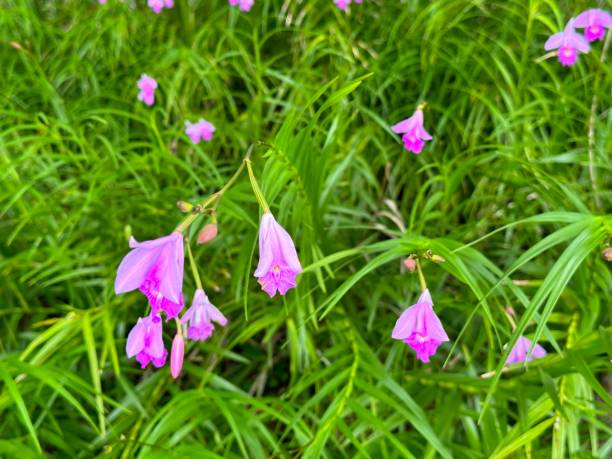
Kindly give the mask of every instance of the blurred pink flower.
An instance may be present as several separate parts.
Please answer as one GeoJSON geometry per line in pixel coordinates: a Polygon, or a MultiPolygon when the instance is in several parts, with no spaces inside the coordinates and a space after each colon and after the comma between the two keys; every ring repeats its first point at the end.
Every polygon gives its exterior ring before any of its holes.
{"type": "Polygon", "coordinates": [[[574,27],[579,28],[584,28],[587,41],[591,42],[603,39],[608,28],[612,28],[612,15],[606,11],[601,9],[589,9],[578,15],[574,22],[574,27]]]}
{"type": "Polygon", "coordinates": [[[171,350],[171,355],[170,364],[171,374],[174,379],[178,378],[181,372],[183,364],[184,352],[184,340],[181,334],[177,333],[174,338],[171,350]]]}
{"type": "Polygon", "coordinates": [[[527,338],[523,336],[520,336],[511,351],[506,362],[507,365],[526,361],[531,361],[537,358],[543,358],[548,354],[543,347],[538,344],[535,345],[528,359],[527,360],[527,355],[533,343],[527,338]]]}
{"type": "Polygon", "coordinates": [[[228,0],[229,4],[232,6],[236,6],[238,5],[241,11],[247,12],[251,10],[251,9],[254,4],[254,0],[228,0]]]}
{"type": "Polygon", "coordinates": [[[392,338],[402,340],[415,350],[418,359],[424,362],[429,362],[429,357],[434,354],[441,343],[450,341],[439,319],[433,310],[433,303],[429,291],[426,289],[421,295],[416,303],[405,310],[398,319],[392,332],[392,338]]]}
{"type": "Polygon", "coordinates": [[[215,306],[211,304],[205,292],[201,289],[197,289],[194,295],[192,305],[183,315],[180,322],[183,324],[189,323],[187,337],[192,340],[198,340],[203,341],[209,338],[214,330],[213,321],[224,327],[227,323],[227,319],[215,306]]]}
{"type": "MultiPolygon", "coordinates": [[[[338,8],[339,8],[345,11],[351,3],[351,0],[339,0],[334,0],[334,2],[338,8]]],[[[363,0],[352,0],[353,1],[358,4],[362,4],[363,0]]]]}
{"type": "Polygon", "coordinates": [[[106,4],[107,0],[98,0],[98,3],[101,4],[106,4]]]}
{"type": "Polygon", "coordinates": [[[146,105],[151,106],[155,103],[155,91],[158,85],[155,79],[143,73],[140,79],[137,84],[140,91],[138,95],[138,99],[144,102],[146,105]]]}
{"type": "Polygon", "coordinates": [[[585,53],[589,52],[590,48],[589,44],[583,36],[575,32],[574,27],[574,19],[571,19],[567,24],[563,32],[557,33],[550,37],[545,44],[544,48],[548,51],[558,49],[558,61],[564,66],[571,66],[576,63],[578,55],[578,51],[585,53]]]}
{"type": "Polygon", "coordinates": [[[129,333],[126,345],[126,352],[129,359],[135,355],[143,370],[151,360],[153,365],[158,368],[162,367],[165,363],[167,356],[167,352],[164,346],[162,335],[162,322],[159,316],[152,314],[144,318],[139,318],[137,323],[129,333]]]}
{"type": "Polygon", "coordinates": [[[189,137],[194,144],[197,144],[201,142],[201,140],[210,141],[216,129],[213,124],[201,118],[195,123],[192,123],[188,121],[185,122],[186,126],[185,132],[189,137]]]}
{"type": "Polygon", "coordinates": [[[259,262],[254,275],[264,290],[271,298],[275,295],[277,290],[281,295],[285,295],[288,290],[296,286],[296,277],[302,270],[292,238],[282,226],[278,224],[271,213],[267,212],[261,218],[259,233],[259,262]]]}
{"type": "Polygon", "coordinates": [[[412,116],[396,124],[391,127],[392,131],[399,134],[403,134],[402,138],[406,150],[418,154],[423,150],[424,142],[432,139],[431,135],[424,129],[423,120],[423,113],[421,109],[417,109],[412,116]]]}
{"type": "Polygon", "coordinates": [[[168,318],[176,317],[183,307],[183,297],[182,292],[184,257],[183,236],[176,231],[167,236],[152,240],[139,243],[132,237],[129,244],[132,249],[124,258],[118,268],[115,283],[115,292],[119,294],[138,289],[147,297],[152,309],[152,314],[157,315],[160,310],[164,310],[168,318]]]}
{"type": "Polygon", "coordinates": [[[171,8],[175,5],[174,4],[173,0],[148,0],[148,5],[157,15],[161,12],[163,8],[171,8]]]}

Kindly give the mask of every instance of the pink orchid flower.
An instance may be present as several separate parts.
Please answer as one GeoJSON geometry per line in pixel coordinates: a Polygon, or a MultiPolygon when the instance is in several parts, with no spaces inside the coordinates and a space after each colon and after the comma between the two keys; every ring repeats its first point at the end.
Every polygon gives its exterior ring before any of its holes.
{"type": "Polygon", "coordinates": [[[143,101],[146,105],[151,106],[155,103],[155,91],[158,86],[157,81],[153,78],[143,73],[140,79],[137,84],[140,91],[138,97],[139,100],[143,101]]]}
{"type": "Polygon", "coordinates": [[[177,333],[174,338],[171,350],[171,357],[170,364],[171,374],[174,379],[178,378],[181,372],[183,364],[184,354],[184,341],[183,336],[177,333]]]}
{"type": "Polygon", "coordinates": [[[558,49],[558,61],[564,66],[571,66],[575,64],[577,60],[579,51],[583,53],[588,53],[590,49],[589,43],[587,41],[583,36],[575,32],[574,27],[574,19],[571,19],[566,26],[563,32],[557,33],[550,37],[545,44],[544,48],[548,51],[558,49]]]}
{"type": "Polygon", "coordinates": [[[303,271],[297,255],[295,246],[291,237],[287,232],[275,219],[271,213],[267,212],[261,218],[259,233],[259,262],[254,275],[266,293],[272,298],[278,292],[284,296],[288,290],[296,286],[296,276],[303,271]]]}
{"type": "Polygon", "coordinates": [[[194,144],[198,144],[203,140],[210,141],[216,129],[214,125],[207,121],[202,118],[200,118],[196,123],[192,123],[188,121],[185,122],[186,126],[185,132],[189,137],[194,144]]]}
{"type": "Polygon", "coordinates": [[[129,359],[135,356],[143,369],[151,362],[158,368],[164,366],[167,356],[167,352],[164,345],[162,335],[162,319],[158,316],[152,314],[144,318],[139,318],[137,323],[129,333],[126,345],[126,352],[129,359]]]}
{"type": "Polygon", "coordinates": [[[228,0],[229,4],[232,6],[236,6],[238,5],[240,10],[244,12],[249,12],[254,4],[254,0],[228,0]]]}
{"type": "Polygon", "coordinates": [[[538,344],[535,345],[528,359],[527,360],[527,355],[532,346],[532,342],[527,338],[523,336],[520,336],[511,351],[506,362],[506,365],[533,360],[545,357],[547,353],[543,347],[538,344]]]}
{"type": "Polygon", "coordinates": [[[430,356],[434,355],[439,345],[443,342],[450,341],[439,319],[433,310],[433,303],[429,291],[426,289],[419,298],[417,303],[406,309],[399,317],[392,332],[392,338],[403,341],[415,350],[418,359],[425,363],[429,362],[430,356]]]}
{"type": "Polygon", "coordinates": [[[225,327],[228,321],[223,314],[213,305],[210,302],[203,289],[197,289],[194,295],[192,305],[183,315],[180,322],[183,324],[189,323],[187,337],[192,340],[204,341],[210,337],[214,329],[213,321],[225,327]]]}
{"type": "Polygon", "coordinates": [[[605,37],[606,29],[612,28],[612,15],[606,11],[601,9],[589,9],[578,15],[574,23],[574,27],[579,28],[585,28],[585,38],[590,42],[601,40],[605,37]]]}
{"type": "Polygon", "coordinates": [[[157,14],[158,14],[165,8],[171,8],[175,5],[173,0],[148,0],[148,6],[157,14]]]}
{"type": "Polygon", "coordinates": [[[425,141],[428,141],[432,139],[431,135],[424,129],[423,120],[423,113],[421,109],[417,109],[412,116],[396,124],[391,127],[392,131],[398,134],[403,134],[402,138],[406,150],[413,152],[414,154],[418,154],[422,151],[425,141]]]}
{"type": "Polygon", "coordinates": [[[132,249],[123,259],[117,271],[115,282],[115,292],[119,294],[138,289],[147,297],[151,306],[153,315],[157,315],[161,309],[166,312],[167,318],[176,318],[183,307],[183,297],[182,292],[184,257],[183,237],[180,233],[174,232],[167,236],[152,240],[139,243],[131,236],[129,244],[132,249]]]}

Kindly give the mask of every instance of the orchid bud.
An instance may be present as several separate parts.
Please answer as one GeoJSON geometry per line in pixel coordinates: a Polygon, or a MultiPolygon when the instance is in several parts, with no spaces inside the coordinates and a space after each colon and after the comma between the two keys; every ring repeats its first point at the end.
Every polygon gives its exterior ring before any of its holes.
{"type": "Polygon", "coordinates": [[[446,260],[444,258],[438,255],[433,255],[432,254],[431,259],[434,263],[439,263],[437,264],[444,263],[446,260]]]}
{"type": "Polygon", "coordinates": [[[602,255],[603,257],[606,261],[612,261],[612,247],[607,247],[602,251],[602,255]]]}
{"type": "Polygon", "coordinates": [[[178,201],[177,204],[178,209],[182,212],[185,213],[190,212],[192,211],[194,206],[191,204],[184,201],[178,201]]]}
{"type": "Polygon", "coordinates": [[[410,272],[414,272],[416,269],[416,261],[414,258],[410,257],[408,258],[406,258],[403,262],[405,268],[410,272]]]}
{"type": "Polygon", "coordinates": [[[170,364],[171,374],[174,379],[178,378],[181,372],[183,364],[184,352],[184,340],[181,334],[177,333],[173,341],[171,352],[171,357],[170,364]]]}
{"type": "Polygon", "coordinates": [[[205,225],[203,229],[199,233],[197,239],[197,244],[205,244],[215,239],[218,233],[218,228],[216,223],[210,223],[205,225]]]}

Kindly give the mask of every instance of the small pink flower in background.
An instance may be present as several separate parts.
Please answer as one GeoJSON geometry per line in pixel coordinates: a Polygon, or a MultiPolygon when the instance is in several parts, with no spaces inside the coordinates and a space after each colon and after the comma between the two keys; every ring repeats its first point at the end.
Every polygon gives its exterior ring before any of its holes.
{"type": "Polygon", "coordinates": [[[416,303],[404,311],[398,319],[392,332],[392,338],[402,340],[415,350],[418,359],[426,363],[430,361],[429,357],[434,354],[441,343],[450,341],[439,319],[433,310],[433,303],[429,291],[426,289],[421,295],[416,303]]]}
{"type": "Polygon", "coordinates": [[[157,81],[153,78],[143,73],[140,79],[137,84],[140,91],[138,95],[138,99],[144,102],[146,105],[151,106],[155,103],[155,91],[158,85],[157,81]]]}
{"type": "Polygon", "coordinates": [[[167,352],[164,346],[162,335],[162,322],[159,316],[152,314],[144,318],[139,318],[137,323],[129,333],[126,345],[126,352],[129,359],[135,356],[143,369],[151,362],[158,368],[164,366],[167,356],[167,352]]]}
{"type": "Polygon", "coordinates": [[[521,362],[530,361],[544,357],[548,354],[543,347],[538,344],[535,345],[528,359],[527,360],[527,355],[533,343],[527,338],[523,336],[520,336],[511,351],[506,362],[507,365],[521,362]]]}
{"type": "Polygon", "coordinates": [[[213,124],[201,118],[195,123],[192,123],[188,121],[185,122],[186,126],[185,132],[189,137],[194,144],[198,144],[203,140],[210,141],[216,129],[213,124]]]}
{"type": "Polygon", "coordinates": [[[214,330],[213,321],[224,327],[227,323],[227,319],[215,306],[211,304],[205,292],[201,289],[197,289],[194,295],[192,305],[183,315],[180,322],[183,324],[189,323],[187,337],[192,340],[198,340],[203,341],[209,338],[214,330]]]}
{"type": "Polygon", "coordinates": [[[338,8],[344,11],[346,11],[348,7],[351,3],[353,1],[358,4],[362,4],[363,0],[334,0],[334,2],[338,8]]]}
{"type": "Polygon", "coordinates": [[[176,318],[183,307],[183,297],[182,292],[184,257],[183,237],[180,233],[174,232],[167,236],[152,240],[139,243],[134,238],[130,238],[129,244],[132,249],[123,259],[117,271],[115,282],[115,292],[119,294],[138,289],[147,297],[151,306],[153,315],[157,315],[161,309],[166,312],[167,318],[176,318]]]}
{"type": "Polygon", "coordinates": [[[101,4],[106,4],[107,0],[98,0],[98,3],[101,4]]]}
{"type": "Polygon", "coordinates": [[[158,14],[165,8],[171,8],[175,5],[173,0],[148,0],[148,6],[157,14],[158,14]]]}
{"type": "Polygon", "coordinates": [[[283,227],[278,224],[271,213],[267,212],[261,218],[259,233],[259,263],[254,275],[264,290],[271,298],[275,295],[277,290],[281,295],[285,295],[288,290],[296,286],[296,276],[303,271],[297,255],[295,246],[291,237],[283,227]]]}
{"type": "Polygon", "coordinates": [[[587,41],[591,42],[603,39],[608,28],[612,28],[612,15],[606,11],[599,9],[589,9],[578,15],[574,22],[574,27],[585,29],[585,37],[587,41]]]}
{"type": "Polygon", "coordinates": [[[171,350],[170,368],[172,377],[175,379],[180,375],[182,369],[184,356],[184,341],[183,336],[177,333],[174,338],[171,350]]]}
{"type": "Polygon", "coordinates": [[[545,44],[544,48],[548,51],[558,49],[558,61],[564,66],[571,66],[575,64],[577,60],[579,51],[583,53],[588,53],[590,49],[589,43],[587,41],[583,36],[575,32],[574,27],[574,19],[571,19],[566,26],[563,32],[557,33],[550,37],[545,44]]]}
{"type": "Polygon", "coordinates": [[[236,6],[238,5],[240,10],[246,12],[250,11],[252,7],[254,4],[254,0],[228,0],[229,4],[232,6],[236,6]]]}
{"type": "Polygon", "coordinates": [[[419,154],[422,150],[425,142],[432,139],[431,135],[424,129],[423,120],[423,113],[421,109],[417,109],[411,117],[396,124],[391,127],[392,131],[398,134],[403,134],[402,138],[406,150],[419,154]]]}

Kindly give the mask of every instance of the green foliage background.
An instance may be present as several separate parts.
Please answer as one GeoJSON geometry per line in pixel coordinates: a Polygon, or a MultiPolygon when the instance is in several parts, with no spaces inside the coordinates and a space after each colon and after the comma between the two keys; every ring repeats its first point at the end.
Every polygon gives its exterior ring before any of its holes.
{"type": "MultiPolygon", "coordinates": [[[[543,41],[583,9],[611,2],[534,0],[368,0],[344,14],[329,0],[259,0],[248,15],[220,0],[175,0],[176,7],[156,16],[142,1],[28,0],[0,1],[0,457],[28,457],[369,458],[608,457],[612,454],[610,378],[612,342],[610,315],[611,274],[600,253],[611,238],[612,66],[603,59],[601,42],[572,69],[562,68],[555,58],[543,59],[543,41]],[[284,298],[269,299],[254,280],[258,208],[245,173],[219,207],[220,235],[212,244],[194,249],[209,297],[231,321],[204,344],[189,344],[182,378],[173,382],[167,369],[143,371],[124,354],[126,334],[147,306],[141,294],[113,295],[114,271],[127,250],[128,235],[147,240],[171,232],[182,217],[174,205],[180,199],[196,202],[216,191],[234,173],[251,142],[271,143],[275,149],[256,148],[252,162],[277,219],[294,235],[305,271],[297,287],[284,298]],[[447,259],[444,264],[424,263],[424,271],[439,315],[451,339],[428,365],[418,362],[408,346],[389,337],[397,316],[420,294],[416,277],[401,270],[403,257],[429,250],[447,259]],[[425,126],[434,137],[419,157],[406,152],[388,126],[408,116],[425,100],[425,126]],[[500,373],[509,348],[521,333],[538,341],[549,350],[548,358],[500,373]],[[213,142],[193,146],[184,134],[184,121],[202,116],[218,126],[213,142]],[[157,104],[151,109],[136,100],[136,82],[143,71],[159,79],[157,104]],[[517,313],[516,331],[502,311],[511,305],[517,313]]],[[[193,279],[186,269],[185,295],[193,295],[193,279]]],[[[166,326],[166,344],[170,346],[172,326],[166,326]]]]}

